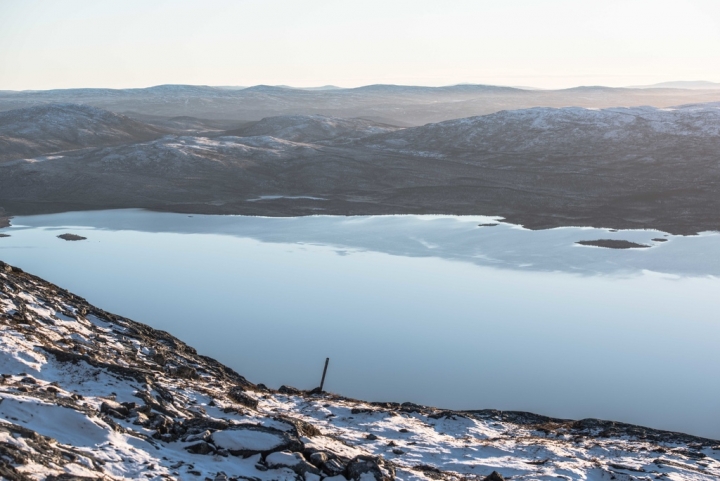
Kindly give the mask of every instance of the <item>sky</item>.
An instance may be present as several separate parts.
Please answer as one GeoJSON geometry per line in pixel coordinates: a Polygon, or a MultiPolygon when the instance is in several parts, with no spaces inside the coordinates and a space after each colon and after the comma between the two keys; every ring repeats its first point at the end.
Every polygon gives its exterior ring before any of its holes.
{"type": "Polygon", "coordinates": [[[436,86],[469,83],[558,88],[586,85],[628,86],[679,80],[704,80],[720,82],[720,0],[366,0],[354,1],[332,0],[0,0],[0,90],[13,90],[91,87],[129,88],[166,84],[245,86],[261,84],[306,87],[330,85],[349,87],[378,83],[436,86]]]}

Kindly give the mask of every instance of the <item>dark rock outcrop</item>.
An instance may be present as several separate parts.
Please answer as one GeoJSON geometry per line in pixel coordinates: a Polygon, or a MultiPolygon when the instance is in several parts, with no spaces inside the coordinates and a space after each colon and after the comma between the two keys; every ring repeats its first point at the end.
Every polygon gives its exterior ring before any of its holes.
{"type": "Polygon", "coordinates": [[[483,481],[505,481],[505,478],[497,472],[493,471],[492,473],[483,479],[483,481]]]}
{"type": "Polygon", "coordinates": [[[585,240],[576,242],[576,244],[587,246],[591,246],[615,249],[649,248],[650,246],[629,241],[625,240],[607,239],[601,239],[597,240],[585,240]]]}
{"type": "Polygon", "coordinates": [[[59,238],[68,241],[77,241],[86,240],[87,238],[85,237],[70,233],[67,233],[56,236],[59,238]]]}
{"type": "Polygon", "coordinates": [[[369,456],[357,456],[348,463],[346,470],[347,478],[353,481],[359,481],[366,478],[366,474],[371,474],[376,481],[391,481],[395,479],[395,471],[393,467],[387,463],[381,458],[369,456]]]}

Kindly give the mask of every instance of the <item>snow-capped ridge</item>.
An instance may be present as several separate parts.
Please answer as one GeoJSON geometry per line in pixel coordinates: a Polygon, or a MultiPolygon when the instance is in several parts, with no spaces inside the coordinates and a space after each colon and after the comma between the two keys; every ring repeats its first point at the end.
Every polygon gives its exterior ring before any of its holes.
{"type": "Polygon", "coordinates": [[[628,150],[628,146],[653,148],[668,145],[680,138],[697,138],[706,141],[716,138],[720,141],[720,108],[712,104],[668,108],[642,107],[595,109],[576,107],[555,108],[541,107],[517,110],[507,110],[487,115],[451,120],[367,138],[364,142],[377,148],[404,149],[408,152],[429,153],[444,155],[454,152],[524,152],[534,151],[575,153],[579,155],[599,148],[628,150]]]}

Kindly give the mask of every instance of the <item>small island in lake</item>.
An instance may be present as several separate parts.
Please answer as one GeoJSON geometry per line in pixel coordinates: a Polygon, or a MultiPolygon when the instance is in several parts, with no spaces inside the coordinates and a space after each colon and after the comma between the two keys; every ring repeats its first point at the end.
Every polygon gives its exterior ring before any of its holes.
{"type": "Polygon", "coordinates": [[[614,249],[648,248],[650,246],[629,241],[625,240],[601,239],[599,240],[589,240],[577,241],[576,244],[614,249]]]}
{"type": "Polygon", "coordinates": [[[76,241],[85,240],[88,238],[73,234],[69,233],[65,233],[57,236],[59,238],[68,241],[76,241]]]}

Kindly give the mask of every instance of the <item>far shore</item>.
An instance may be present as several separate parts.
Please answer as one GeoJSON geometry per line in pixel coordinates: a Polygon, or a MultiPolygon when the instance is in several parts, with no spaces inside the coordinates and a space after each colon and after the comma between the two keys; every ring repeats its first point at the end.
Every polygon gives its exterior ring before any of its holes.
{"type": "MultiPolygon", "coordinates": [[[[327,200],[297,199],[278,198],[252,202],[243,201],[231,201],[221,205],[201,203],[166,204],[155,202],[150,204],[138,203],[90,203],[86,204],[70,203],[16,203],[2,202],[0,209],[5,208],[3,213],[12,215],[0,218],[0,228],[8,227],[13,216],[43,215],[70,212],[122,209],[144,209],[156,212],[205,215],[231,215],[273,217],[299,217],[321,215],[346,216],[403,215],[421,215],[486,216],[502,218],[504,222],[519,225],[530,230],[543,230],[564,227],[588,227],[618,230],[643,230],[652,229],[674,235],[697,235],[702,232],[720,231],[718,220],[709,210],[681,219],[671,215],[664,218],[646,219],[640,222],[628,216],[617,215],[608,216],[595,212],[584,214],[576,212],[563,212],[561,216],[556,212],[548,212],[541,209],[520,209],[515,206],[490,205],[482,206],[463,204],[412,205],[399,203],[391,205],[382,201],[352,202],[340,199],[332,199],[329,195],[327,200]]],[[[481,227],[492,227],[488,224],[481,227]]]]}

